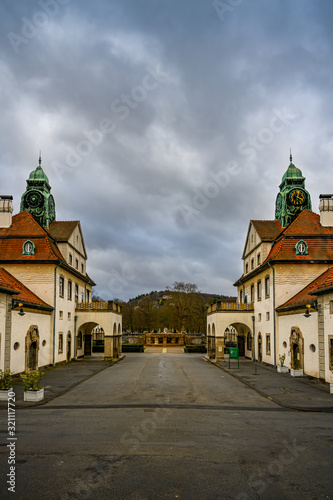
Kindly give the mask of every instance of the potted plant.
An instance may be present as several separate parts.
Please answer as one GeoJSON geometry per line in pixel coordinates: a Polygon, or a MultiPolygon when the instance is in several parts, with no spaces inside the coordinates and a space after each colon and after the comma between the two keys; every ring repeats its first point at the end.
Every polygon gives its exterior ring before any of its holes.
{"type": "Polygon", "coordinates": [[[20,376],[23,382],[24,394],[24,401],[41,401],[44,397],[44,387],[39,385],[44,373],[38,370],[34,370],[36,371],[25,372],[22,374],[20,376]]]}
{"type": "Polygon", "coordinates": [[[7,401],[8,399],[8,393],[12,388],[12,375],[10,371],[11,370],[7,370],[3,371],[0,368],[0,401],[7,401]]]}
{"type": "Polygon", "coordinates": [[[289,370],[287,366],[284,366],[284,362],[286,357],[286,354],[282,354],[284,355],[279,355],[279,359],[280,365],[277,366],[277,371],[280,373],[288,373],[289,370]]]}
{"type": "Polygon", "coordinates": [[[291,361],[291,364],[290,375],[294,377],[299,377],[303,376],[303,371],[300,367],[300,360],[296,358],[293,357],[291,361]]]}

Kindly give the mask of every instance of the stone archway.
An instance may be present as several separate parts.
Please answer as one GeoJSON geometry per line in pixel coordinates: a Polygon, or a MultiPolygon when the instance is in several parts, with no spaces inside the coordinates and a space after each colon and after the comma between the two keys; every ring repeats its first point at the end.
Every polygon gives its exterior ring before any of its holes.
{"type": "Polygon", "coordinates": [[[294,360],[299,362],[299,368],[304,369],[304,339],[301,331],[299,327],[293,326],[291,329],[290,340],[289,338],[290,345],[291,359],[293,363],[293,359],[294,360]]]}
{"type": "Polygon", "coordinates": [[[38,369],[38,360],[39,342],[40,340],[39,335],[39,331],[37,325],[31,325],[26,335],[25,340],[25,371],[33,371],[38,369]]]}
{"type": "Polygon", "coordinates": [[[250,350],[248,348],[248,344],[247,339],[248,335],[252,335],[250,328],[246,324],[239,322],[234,322],[229,325],[225,331],[225,345],[233,348],[233,345],[239,349],[239,356],[245,356],[252,357],[252,345],[250,350]]]}

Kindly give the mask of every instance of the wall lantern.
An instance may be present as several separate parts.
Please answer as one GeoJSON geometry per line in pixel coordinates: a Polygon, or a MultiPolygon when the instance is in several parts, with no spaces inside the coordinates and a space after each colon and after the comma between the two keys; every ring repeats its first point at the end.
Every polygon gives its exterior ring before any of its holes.
{"type": "Polygon", "coordinates": [[[16,308],[17,306],[20,307],[20,310],[18,314],[21,316],[25,315],[25,313],[23,309],[23,303],[17,301],[13,301],[12,304],[12,310],[16,308]]]}
{"type": "Polygon", "coordinates": [[[306,306],[306,310],[304,316],[304,317],[309,318],[311,316],[310,311],[311,306],[315,311],[318,311],[317,301],[316,301],[312,304],[307,304],[306,306]]]}

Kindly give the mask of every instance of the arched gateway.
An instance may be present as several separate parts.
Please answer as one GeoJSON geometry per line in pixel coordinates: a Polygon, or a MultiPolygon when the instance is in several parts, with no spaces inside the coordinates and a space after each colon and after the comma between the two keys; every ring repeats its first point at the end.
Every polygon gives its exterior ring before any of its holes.
{"type": "Polygon", "coordinates": [[[122,321],[121,306],[111,301],[107,302],[88,302],[77,303],[76,312],[76,332],[80,332],[84,339],[84,355],[91,355],[92,351],[92,331],[96,326],[100,326],[104,332],[104,360],[110,360],[117,358],[121,354],[122,336],[122,321]]]}
{"type": "Polygon", "coordinates": [[[219,302],[209,307],[207,313],[207,355],[216,361],[224,360],[224,351],[228,335],[226,332],[237,331],[237,344],[240,351],[240,355],[246,355],[251,358],[252,356],[253,319],[252,321],[253,311],[253,303],[236,303],[234,302],[226,303],[219,302]]]}

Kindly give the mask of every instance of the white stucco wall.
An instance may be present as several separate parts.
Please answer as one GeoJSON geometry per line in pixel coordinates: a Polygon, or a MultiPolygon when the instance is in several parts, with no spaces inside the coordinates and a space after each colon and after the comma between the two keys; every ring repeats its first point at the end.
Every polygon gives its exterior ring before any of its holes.
{"type": "Polygon", "coordinates": [[[333,292],[324,295],[324,338],[325,360],[325,381],[329,383],[333,383],[333,372],[331,367],[330,369],[329,350],[329,339],[333,337],[333,315],[330,311],[330,301],[333,301],[333,292]]]}
{"type": "Polygon", "coordinates": [[[26,309],[24,316],[20,316],[17,310],[12,311],[12,324],[11,347],[11,370],[15,373],[19,373],[25,371],[25,341],[27,333],[32,325],[38,326],[39,338],[38,367],[42,367],[48,365],[52,362],[52,352],[53,348],[51,330],[51,321],[52,315],[47,313],[29,312],[26,309]],[[19,344],[18,350],[14,350],[14,345],[17,341],[19,344]],[[45,344],[43,347],[43,341],[45,344]]]}
{"type": "Polygon", "coordinates": [[[311,316],[308,318],[304,318],[304,311],[299,313],[283,315],[279,314],[277,318],[277,363],[279,359],[279,355],[286,354],[285,365],[290,368],[291,359],[290,340],[291,331],[292,327],[298,327],[302,333],[304,341],[304,374],[314,377],[319,377],[319,357],[318,334],[318,323],[317,312],[311,312],[311,316]],[[313,343],[315,347],[315,352],[311,351],[310,347],[313,343]],[[283,348],[283,342],[286,342],[287,348],[283,348]]]}
{"type": "Polygon", "coordinates": [[[5,338],[5,334],[6,314],[6,299],[7,295],[3,293],[0,293],[0,369],[4,370],[4,358],[5,338]]]}

